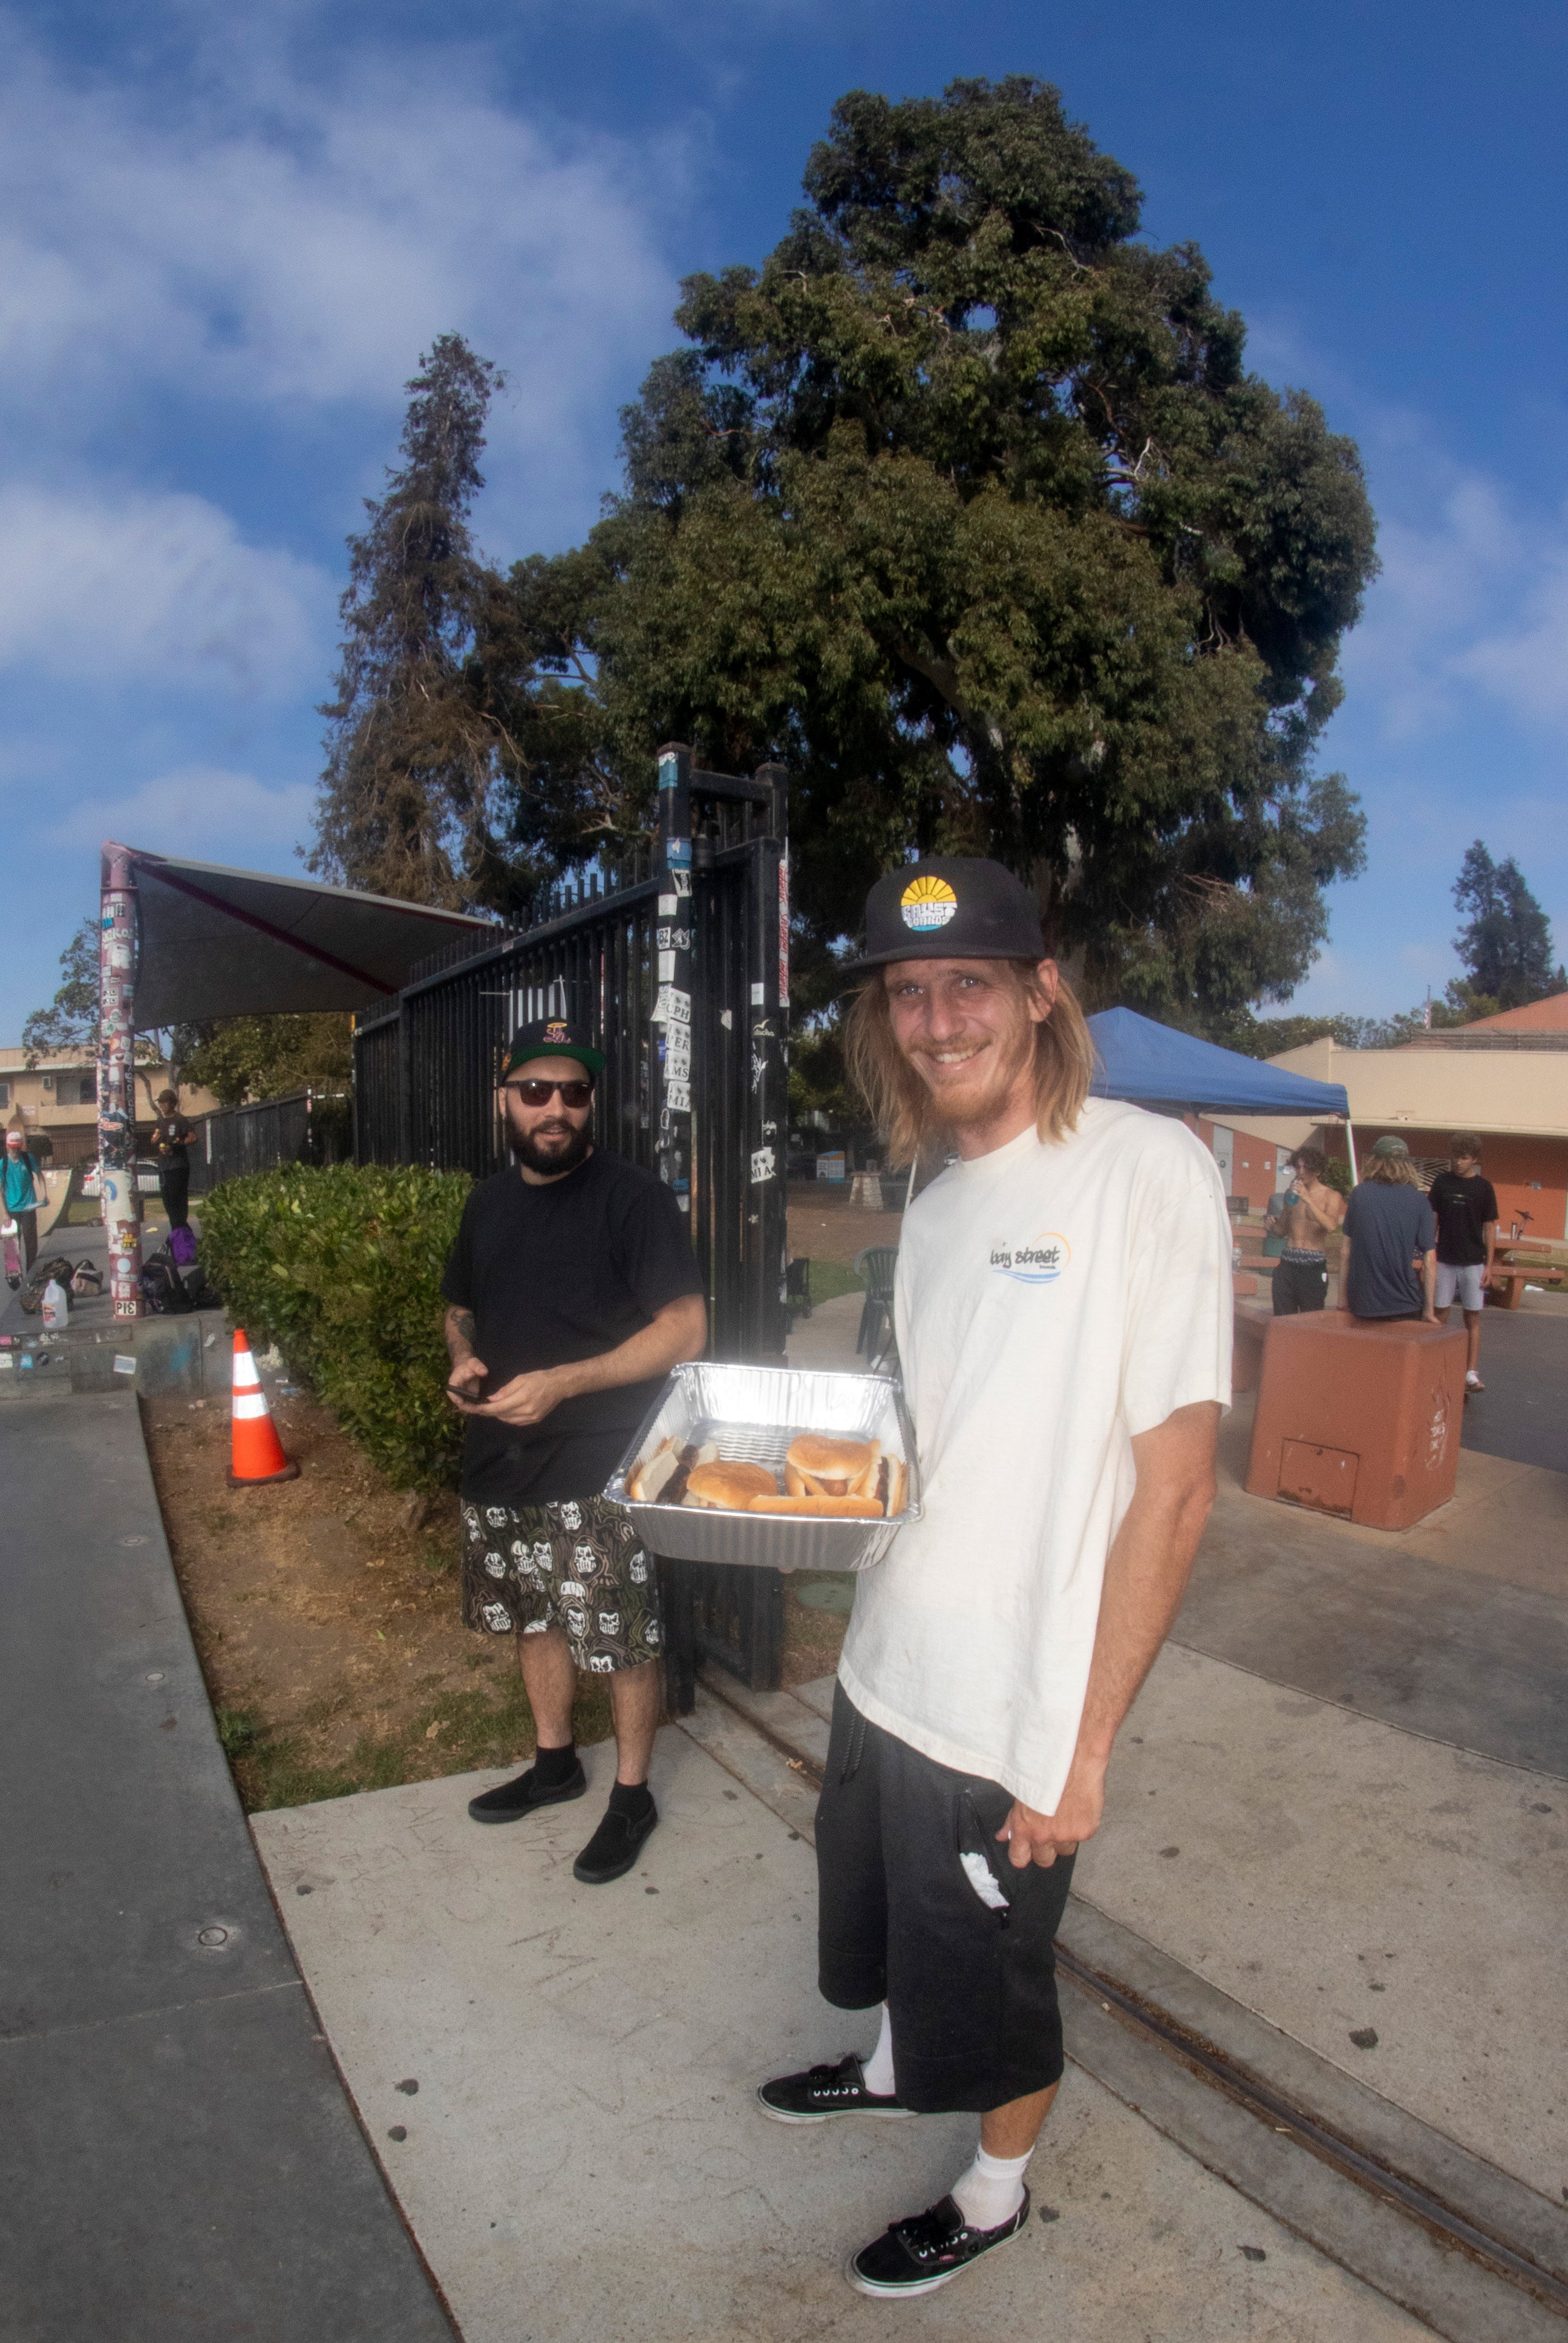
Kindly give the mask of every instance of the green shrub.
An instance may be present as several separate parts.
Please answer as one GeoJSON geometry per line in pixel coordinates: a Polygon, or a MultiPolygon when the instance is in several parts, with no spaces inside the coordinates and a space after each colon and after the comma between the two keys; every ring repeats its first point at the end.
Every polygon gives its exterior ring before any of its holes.
{"type": "Polygon", "coordinates": [[[471,1182],[467,1173],[439,1173],[415,1167],[295,1165],[220,1183],[201,1206],[202,1259],[234,1316],[258,1345],[272,1340],[396,1487],[427,1489],[456,1484],[463,1423],[443,1395],[447,1368],[439,1282],[471,1182]]]}

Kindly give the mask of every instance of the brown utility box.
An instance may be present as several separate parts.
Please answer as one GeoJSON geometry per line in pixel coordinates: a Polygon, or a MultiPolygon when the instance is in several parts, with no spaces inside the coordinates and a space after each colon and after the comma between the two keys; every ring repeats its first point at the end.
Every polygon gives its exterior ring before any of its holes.
{"type": "Polygon", "coordinates": [[[1234,1305],[1231,1387],[1233,1393],[1255,1389],[1260,1383],[1264,1344],[1274,1322],[1271,1302],[1255,1302],[1238,1296],[1234,1305]]]}
{"type": "Polygon", "coordinates": [[[1265,1345],[1246,1487],[1249,1493],[1291,1502],[1372,1527],[1397,1530],[1409,1527],[1451,1498],[1454,1491],[1463,1405],[1466,1344],[1463,1331],[1412,1321],[1366,1322],[1337,1311],[1287,1316],[1271,1324],[1265,1345]]]}

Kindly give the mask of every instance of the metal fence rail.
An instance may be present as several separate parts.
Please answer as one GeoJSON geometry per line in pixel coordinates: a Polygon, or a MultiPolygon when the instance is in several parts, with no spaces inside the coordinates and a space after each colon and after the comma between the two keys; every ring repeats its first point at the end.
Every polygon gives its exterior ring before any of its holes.
{"type": "Polygon", "coordinates": [[[277,1099],[215,1111],[195,1121],[198,1144],[192,1151],[192,1192],[205,1194],[223,1181],[290,1163],[321,1164],[347,1160],[353,1152],[351,1100],[347,1092],[307,1089],[277,1099]]]}
{"type": "MultiPolygon", "coordinates": [[[[465,940],[439,955],[391,1004],[362,1018],[355,1033],[354,1153],[357,1161],[414,1162],[488,1177],[508,1161],[496,1093],[506,1046],[519,1023],[556,1015],[584,1027],[607,1061],[594,1092],[594,1142],[659,1173],[686,1213],[709,1298],[713,1357],[782,1362],[785,1338],[787,1017],[788,1013],[786,774],[776,767],[742,778],[692,771],[689,752],[678,746],[660,751],[659,829],[651,855],[556,891],[531,926],[465,940]]],[[[707,1657],[759,1686],[777,1684],[781,1659],[782,1594],[777,1573],[681,1564],[661,1565],[671,1613],[670,1692],[678,1708],[689,1708],[696,1660],[707,1657]]]]}

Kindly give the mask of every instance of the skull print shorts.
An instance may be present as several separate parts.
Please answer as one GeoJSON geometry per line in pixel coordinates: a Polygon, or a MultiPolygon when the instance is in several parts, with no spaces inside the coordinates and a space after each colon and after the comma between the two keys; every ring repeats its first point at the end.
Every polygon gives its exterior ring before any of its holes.
{"type": "Polygon", "coordinates": [[[566,1634],[578,1668],[604,1674],[638,1664],[662,1653],[663,1636],[655,1571],[625,1511],[596,1496],[514,1508],[462,1503],[462,1614],[465,1624],[484,1634],[539,1633],[557,1626],[566,1634]]]}

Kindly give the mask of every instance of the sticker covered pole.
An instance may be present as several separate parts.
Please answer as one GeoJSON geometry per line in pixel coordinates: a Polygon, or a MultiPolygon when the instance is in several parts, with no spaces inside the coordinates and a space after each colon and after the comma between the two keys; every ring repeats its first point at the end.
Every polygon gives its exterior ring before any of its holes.
{"type": "Polygon", "coordinates": [[[789,931],[788,769],[770,764],[759,767],[755,779],[768,786],[766,830],[753,860],[749,928],[748,1202],[744,1240],[749,1355],[769,1364],[783,1364],[786,1349],[788,1108],[789,931]]]}
{"type": "Polygon", "coordinates": [[[136,1169],[135,1113],[135,1002],[138,941],[136,890],[130,850],[110,841],[103,850],[100,939],[99,1025],[97,1057],[98,1134],[101,1210],[107,1238],[109,1283],[114,1317],[133,1320],[141,1314],[141,1212],[136,1169]]]}
{"type": "Polygon", "coordinates": [[[658,752],[658,805],[655,873],[658,887],[655,940],[656,999],[652,1016],[654,1053],[657,1063],[656,1158],[659,1179],[672,1191],[681,1212],[690,1212],[692,992],[690,750],[684,744],[667,744],[658,752]]]}

